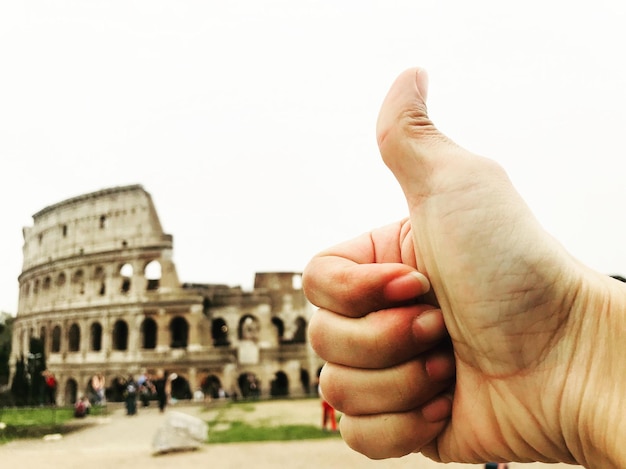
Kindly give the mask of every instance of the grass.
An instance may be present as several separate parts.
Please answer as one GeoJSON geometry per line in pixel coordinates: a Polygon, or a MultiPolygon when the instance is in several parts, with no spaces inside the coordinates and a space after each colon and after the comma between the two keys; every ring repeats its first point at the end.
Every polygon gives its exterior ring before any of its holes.
{"type": "MultiPolygon", "coordinates": [[[[208,444],[243,442],[287,441],[332,438],[339,438],[338,433],[323,431],[319,426],[299,422],[286,424],[280,416],[267,416],[255,418],[255,412],[259,406],[263,406],[265,402],[240,401],[228,403],[207,409],[210,413],[206,419],[209,425],[208,444]]],[[[81,427],[83,421],[73,418],[73,407],[40,407],[36,408],[0,408],[0,445],[17,438],[40,438],[47,434],[56,433],[64,434],[81,427]]],[[[105,407],[93,407],[90,415],[101,415],[107,412],[105,407]]]]}
{"type": "Polygon", "coordinates": [[[209,431],[209,444],[241,442],[293,441],[294,440],[317,439],[335,437],[338,435],[328,432],[324,432],[319,428],[312,425],[295,425],[261,426],[252,425],[239,421],[232,421],[227,429],[209,431]]]}
{"type": "Polygon", "coordinates": [[[288,424],[276,423],[275,419],[269,418],[240,420],[241,412],[250,413],[255,411],[257,405],[263,405],[262,401],[258,404],[246,402],[247,403],[229,403],[219,410],[214,418],[209,421],[209,435],[208,444],[243,442],[291,441],[298,440],[334,438],[339,437],[338,433],[325,432],[318,426],[307,424],[288,424]]]}
{"type": "MultiPolygon", "coordinates": [[[[39,438],[47,434],[58,433],[64,434],[74,430],[76,426],[69,423],[75,420],[73,414],[74,410],[73,407],[44,407],[26,408],[0,408],[0,444],[19,438],[39,438]]],[[[104,413],[106,409],[97,407],[92,409],[92,414],[98,415],[104,413]]]]}

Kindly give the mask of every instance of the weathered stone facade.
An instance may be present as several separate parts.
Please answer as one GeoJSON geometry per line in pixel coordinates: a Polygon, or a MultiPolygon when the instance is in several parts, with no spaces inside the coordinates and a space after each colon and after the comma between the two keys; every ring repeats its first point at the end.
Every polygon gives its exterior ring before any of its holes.
{"type": "Polygon", "coordinates": [[[28,356],[33,338],[41,342],[50,372],[54,373],[59,384],[57,402],[62,405],[74,402],[88,387],[91,377],[98,373],[104,374],[110,396],[115,393],[114,383],[130,374],[175,373],[178,377],[172,385],[172,392],[179,397],[202,388],[208,393],[220,388],[227,393],[268,395],[301,394],[312,384],[322,363],[306,342],[306,326],[314,309],[304,296],[300,283],[301,276],[298,272],[256,273],[253,291],[224,285],[180,283],[172,260],[173,237],[164,233],[150,195],[139,184],[102,190],[70,199],[44,208],[33,216],[33,226],[24,228],[23,267],[19,280],[19,305],[14,325],[11,365],[14,372],[18,358],[28,356]]]}

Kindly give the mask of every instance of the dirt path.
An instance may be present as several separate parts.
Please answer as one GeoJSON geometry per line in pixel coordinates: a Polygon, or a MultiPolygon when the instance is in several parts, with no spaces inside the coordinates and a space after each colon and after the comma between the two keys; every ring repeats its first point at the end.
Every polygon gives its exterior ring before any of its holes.
{"type": "MultiPolygon", "coordinates": [[[[89,417],[92,425],[58,439],[18,440],[0,447],[0,468],[25,469],[45,467],[49,469],[104,469],[171,468],[182,469],[199,468],[240,469],[247,466],[256,469],[279,468],[283,469],[356,468],[379,468],[444,469],[480,468],[481,466],[457,464],[439,465],[416,454],[394,460],[372,461],[349,449],[340,438],[333,439],[290,442],[207,445],[196,451],[154,455],[151,446],[153,436],[166,417],[153,407],[140,410],[138,415],[131,417],[125,415],[123,409],[118,408],[105,417],[89,417]]],[[[258,421],[269,420],[281,423],[305,423],[318,424],[320,409],[316,400],[308,401],[277,401],[257,405],[254,412],[241,412],[241,416],[258,421]]],[[[210,415],[200,406],[175,406],[172,410],[183,412],[210,420],[210,415]]],[[[570,468],[574,467],[568,465],[512,464],[510,468],[570,468]]]]}

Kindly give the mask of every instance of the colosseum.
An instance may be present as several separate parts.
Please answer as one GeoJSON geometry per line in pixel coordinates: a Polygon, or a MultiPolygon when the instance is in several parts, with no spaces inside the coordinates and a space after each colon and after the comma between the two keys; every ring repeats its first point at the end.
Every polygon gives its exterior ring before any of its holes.
{"type": "Polygon", "coordinates": [[[307,343],[306,328],[313,311],[301,289],[301,274],[297,272],[256,273],[253,290],[218,284],[180,283],[172,258],[174,237],[164,233],[150,194],[140,184],[106,189],[76,197],[48,206],[33,215],[33,226],[23,228],[23,268],[19,278],[19,302],[14,326],[11,359],[12,376],[26,357],[41,357],[57,381],[56,402],[61,405],[74,403],[80,395],[90,391],[93,376],[103,375],[108,399],[115,400],[120,397],[120,386],[129,375],[136,377],[164,374],[174,378],[171,384],[172,397],[184,399],[201,390],[206,395],[270,396],[299,395],[313,391],[312,384],[322,363],[307,343]]]}

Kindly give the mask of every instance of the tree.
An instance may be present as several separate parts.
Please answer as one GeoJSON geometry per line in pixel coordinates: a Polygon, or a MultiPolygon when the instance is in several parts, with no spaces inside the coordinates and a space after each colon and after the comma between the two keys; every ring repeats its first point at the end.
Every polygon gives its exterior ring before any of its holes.
{"type": "Polygon", "coordinates": [[[10,371],[9,362],[11,347],[11,338],[13,317],[6,313],[0,312],[0,388],[4,385],[8,384],[10,371]]]}
{"type": "Polygon", "coordinates": [[[43,404],[46,398],[46,385],[43,373],[46,369],[46,358],[44,352],[44,347],[43,340],[36,338],[31,338],[29,342],[28,369],[28,374],[30,377],[30,405],[39,405],[43,404]]]}
{"type": "Polygon", "coordinates": [[[11,393],[16,406],[24,406],[28,404],[28,400],[30,388],[29,383],[29,379],[24,361],[24,357],[20,356],[16,363],[16,369],[11,386],[11,393]]]}

